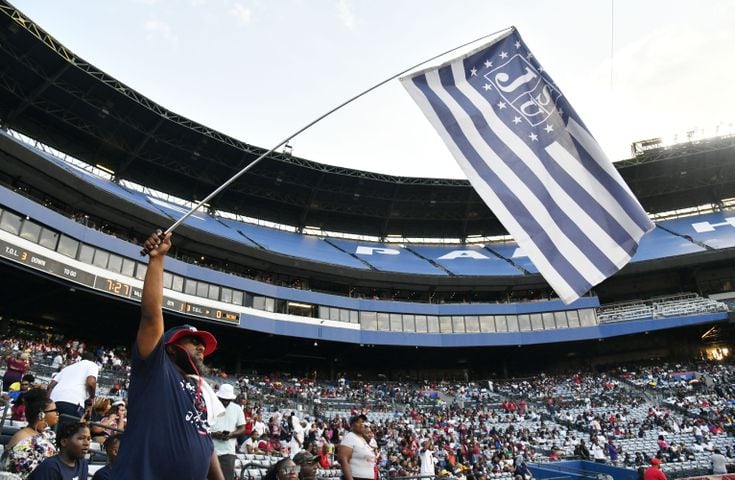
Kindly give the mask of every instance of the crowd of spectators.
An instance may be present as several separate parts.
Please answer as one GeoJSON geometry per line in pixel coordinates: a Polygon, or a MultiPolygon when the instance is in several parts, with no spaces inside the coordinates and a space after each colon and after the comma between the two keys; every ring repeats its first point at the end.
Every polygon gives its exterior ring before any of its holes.
{"type": "MultiPolygon", "coordinates": [[[[605,373],[578,372],[482,382],[422,382],[423,383],[352,380],[339,377],[335,382],[271,374],[271,375],[215,376],[210,381],[216,390],[225,382],[227,392],[234,392],[232,403],[242,410],[245,426],[237,437],[237,450],[240,456],[296,457],[299,452],[308,452],[307,462],[320,469],[339,470],[347,460],[339,448],[348,432],[364,437],[374,451],[376,476],[448,476],[469,479],[530,476],[528,465],[573,458],[635,468],[648,466],[654,460],[667,472],[673,465],[700,465],[704,457],[720,468],[733,462],[733,408],[735,391],[731,383],[735,368],[729,364],[701,362],[639,367],[621,366],[605,373]],[[362,415],[367,419],[356,430],[354,421],[362,415]]],[[[12,405],[12,416],[26,436],[5,445],[5,467],[22,474],[27,467],[39,464],[35,461],[20,461],[30,442],[46,456],[55,455],[58,448],[52,437],[58,409],[48,396],[36,398],[59,370],[76,363],[86,352],[99,368],[100,380],[94,402],[82,414],[89,423],[92,443],[104,444],[107,439],[126,428],[126,349],[89,346],[82,339],[28,341],[10,337],[0,341],[6,374],[19,361],[25,362],[20,380],[3,384],[4,394],[12,405]],[[45,412],[43,422],[38,421],[39,411],[45,412]]],[[[307,453],[295,459],[300,469],[307,453]]]]}

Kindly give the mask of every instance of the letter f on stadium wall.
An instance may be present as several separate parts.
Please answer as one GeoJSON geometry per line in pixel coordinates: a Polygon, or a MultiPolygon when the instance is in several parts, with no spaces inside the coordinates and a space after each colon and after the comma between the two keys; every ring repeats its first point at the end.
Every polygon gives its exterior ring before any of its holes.
{"type": "Polygon", "coordinates": [[[636,252],[640,240],[654,226],[635,197],[553,81],[526,46],[514,27],[510,32],[492,42],[447,63],[400,78],[403,84],[440,135],[476,190],[565,303],[570,303],[624,266],[636,252]]]}

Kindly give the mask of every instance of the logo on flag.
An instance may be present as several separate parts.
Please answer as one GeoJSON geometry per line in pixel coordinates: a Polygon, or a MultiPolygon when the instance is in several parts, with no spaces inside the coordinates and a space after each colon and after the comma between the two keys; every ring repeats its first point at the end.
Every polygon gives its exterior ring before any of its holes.
{"type": "Polygon", "coordinates": [[[476,190],[565,303],[572,302],[625,265],[635,253],[641,238],[654,227],[637,200],[559,89],[525,45],[517,31],[513,29],[491,43],[445,64],[403,77],[401,81],[440,135],[476,190]]]}
{"type": "Polygon", "coordinates": [[[561,96],[561,92],[543,78],[533,65],[520,55],[515,54],[506,63],[483,75],[497,91],[501,98],[506,102],[527,121],[529,125],[536,126],[545,121],[555,112],[557,99],[561,96]],[[518,71],[525,72],[520,76],[513,78],[513,74],[518,71]]]}

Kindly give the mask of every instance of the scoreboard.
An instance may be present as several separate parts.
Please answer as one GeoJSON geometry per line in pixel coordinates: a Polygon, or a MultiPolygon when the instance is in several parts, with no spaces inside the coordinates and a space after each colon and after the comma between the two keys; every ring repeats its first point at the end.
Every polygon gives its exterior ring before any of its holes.
{"type": "MultiPolygon", "coordinates": [[[[139,302],[142,297],[142,288],[130,284],[119,280],[90,272],[64,262],[33,252],[8,241],[0,239],[0,257],[8,259],[31,268],[75,283],[94,290],[139,302]]],[[[202,304],[164,296],[163,308],[172,311],[185,315],[224,322],[239,325],[239,313],[202,304]]]]}

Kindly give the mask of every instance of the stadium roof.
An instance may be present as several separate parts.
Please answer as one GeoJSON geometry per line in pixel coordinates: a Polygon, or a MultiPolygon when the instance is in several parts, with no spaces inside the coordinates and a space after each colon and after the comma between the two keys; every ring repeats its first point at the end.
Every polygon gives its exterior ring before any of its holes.
{"type": "MultiPolygon", "coordinates": [[[[0,120],[4,128],[11,128],[91,164],[104,166],[117,176],[189,200],[199,200],[267,150],[233,138],[171,112],[76,56],[7,2],[0,0],[0,120]]],[[[327,165],[281,153],[273,153],[211,202],[212,208],[297,227],[314,226],[325,230],[383,237],[394,234],[410,237],[454,237],[506,235],[506,231],[465,180],[400,177],[327,165]]],[[[649,214],[708,204],[715,204],[723,198],[735,197],[735,136],[650,150],[616,165],[649,214]]]]}

